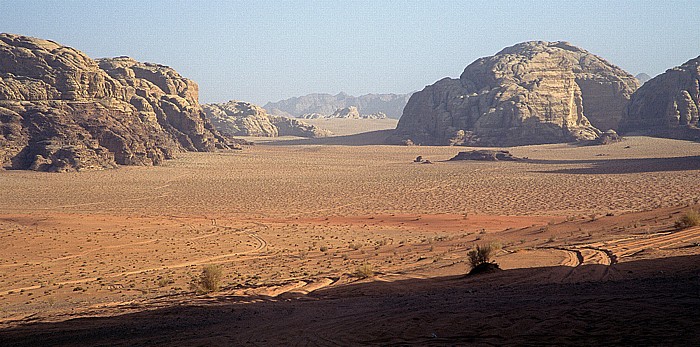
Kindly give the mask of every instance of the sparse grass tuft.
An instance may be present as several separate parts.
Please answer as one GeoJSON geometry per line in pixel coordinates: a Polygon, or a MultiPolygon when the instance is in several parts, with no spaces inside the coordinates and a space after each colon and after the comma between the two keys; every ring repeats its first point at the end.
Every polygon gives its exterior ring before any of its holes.
{"type": "Polygon", "coordinates": [[[191,284],[192,289],[193,289],[199,293],[205,293],[214,292],[219,290],[221,286],[222,276],[222,270],[218,266],[213,264],[209,264],[204,267],[201,274],[200,274],[199,278],[194,278],[191,284]]]}
{"type": "Polygon", "coordinates": [[[373,266],[369,264],[363,264],[356,269],[355,275],[360,278],[364,279],[365,278],[374,277],[375,273],[373,266]]]}
{"type": "Polygon", "coordinates": [[[468,260],[472,268],[475,268],[481,264],[492,263],[492,258],[494,252],[501,248],[499,244],[493,243],[489,243],[491,244],[475,245],[474,248],[467,253],[468,260]]]}
{"type": "Polygon", "coordinates": [[[700,225],[700,212],[693,210],[689,210],[675,222],[675,227],[679,229],[684,229],[700,225]]]}

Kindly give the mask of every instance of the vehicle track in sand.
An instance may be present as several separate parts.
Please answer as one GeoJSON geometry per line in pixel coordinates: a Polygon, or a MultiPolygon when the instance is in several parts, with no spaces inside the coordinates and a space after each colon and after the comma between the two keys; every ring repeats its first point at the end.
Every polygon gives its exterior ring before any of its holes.
{"type": "MultiPolygon", "coordinates": [[[[181,268],[215,262],[220,260],[244,255],[259,254],[261,255],[268,246],[268,242],[254,232],[250,231],[236,231],[239,233],[244,233],[255,241],[256,245],[254,249],[238,252],[234,252],[183,262],[167,265],[145,268],[129,271],[113,273],[99,276],[56,282],[53,285],[64,285],[86,283],[97,281],[103,279],[108,279],[117,278],[154,271],[158,271],[181,268]]],[[[0,292],[0,295],[6,295],[11,293],[42,288],[42,284],[8,289],[0,292]]],[[[50,260],[47,261],[53,261],[69,259],[82,256],[96,251],[99,249],[95,249],[78,254],[50,260]]],[[[135,244],[144,244],[154,242],[158,240],[148,240],[135,244]]],[[[130,246],[134,244],[111,246],[110,248],[130,246]]],[[[238,230],[236,228],[224,226],[223,229],[238,230]]]]}
{"type": "Polygon", "coordinates": [[[700,227],[693,227],[681,231],[657,233],[652,235],[602,242],[591,244],[591,246],[602,248],[610,251],[618,259],[632,256],[646,249],[652,248],[661,249],[684,243],[693,242],[700,242],[700,227]]]}

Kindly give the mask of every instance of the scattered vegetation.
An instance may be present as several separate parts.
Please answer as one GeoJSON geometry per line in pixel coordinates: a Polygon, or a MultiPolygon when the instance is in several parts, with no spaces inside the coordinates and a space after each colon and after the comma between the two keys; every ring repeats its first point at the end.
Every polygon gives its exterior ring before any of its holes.
{"type": "Polygon", "coordinates": [[[500,249],[500,245],[496,243],[491,243],[489,244],[476,245],[467,253],[468,261],[472,268],[470,274],[489,272],[499,268],[497,264],[493,262],[492,257],[497,250],[500,249]]]}
{"type": "Polygon", "coordinates": [[[376,274],[375,273],[373,266],[369,264],[363,264],[356,269],[355,275],[358,277],[362,279],[372,277],[376,274]]]}
{"type": "Polygon", "coordinates": [[[171,278],[167,277],[162,277],[157,280],[157,285],[160,287],[164,287],[168,285],[173,284],[174,282],[171,278]]]}
{"type": "Polygon", "coordinates": [[[194,278],[191,284],[191,288],[199,293],[206,293],[218,291],[220,289],[222,280],[222,270],[218,266],[213,264],[209,264],[204,267],[201,274],[200,274],[199,278],[194,278]]]}
{"type": "Polygon", "coordinates": [[[675,227],[679,229],[683,229],[692,227],[700,225],[700,212],[693,210],[689,210],[675,222],[675,227]]]}

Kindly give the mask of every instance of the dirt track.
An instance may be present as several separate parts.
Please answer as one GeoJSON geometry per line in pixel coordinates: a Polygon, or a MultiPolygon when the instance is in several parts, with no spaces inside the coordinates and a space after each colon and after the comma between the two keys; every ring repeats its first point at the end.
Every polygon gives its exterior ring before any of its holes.
{"type": "Polygon", "coordinates": [[[700,148],[695,143],[638,138],[617,146],[585,147],[555,145],[514,148],[513,153],[533,160],[521,163],[442,162],[456,153],[454,148],[418,148],[375,146],[260,146],[237,153],[190,154],[157,168],[123,168],[108,171],[60,175],[24,172],[0,172],[0,304],[0,341],[10,344],[105,344],[358,344],[444,344],[524,342],[582,343],[686,342],[698,321],[685,306],[696,303],[700,229],[674,230],[674,221],[689,208],[698,209],[700,160],[687,154],[700,148]],[[492,242],[503,245],[495,258],[505,272],[467,279],[466,253],[473,245],[492,242]],[[219,265],[224,273],[224,289],[215,295],[197,296],[188,285],[209,262],[219,265]],[[355,272],[366,264],[375,270],[375,277],[360,279],[355,272]],[[435,161],[432,166],[412,163],[417,154],[435,161]],[[177,329],[178,335],[162,335],[163,329],[177,329]]]}

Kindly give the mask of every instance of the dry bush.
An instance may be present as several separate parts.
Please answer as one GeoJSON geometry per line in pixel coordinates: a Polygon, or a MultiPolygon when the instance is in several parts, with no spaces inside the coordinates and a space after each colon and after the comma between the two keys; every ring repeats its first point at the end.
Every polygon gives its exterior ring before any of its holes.
{"type": "Polygon", "coordinates": [[[492,263],[492,257],[494,252],[501,248],[498,243],[491,243],[490,244],[476,245],[467,254],[469,262],[472,268],[476,268],[478,266],[482,264],[488,263],[492,263]]]}
{"type": "Polygon", "coordinates": [[[675,222],[675,227],[679,229],[683,229],[692,227],[700,225],[700,212],[693,210],[689,210],[675,222]]]}
{"type": "Polygon", "coordinates": [[[220,289],[222,280],[222,270],[218,266],[213,264],[209,264],[203,268],[202,272],[198,278],[194,278],[191,284],[192,288],[199,293],[206,293],[218,291],[220,289]]]}
{"type": "Polygon", "coordinates": [[[363,264],[356,269],[355,275],[360,278],[364,279],[365,278],[373,277],[375,274],[375,272],[371,264],[363,264]]]}

